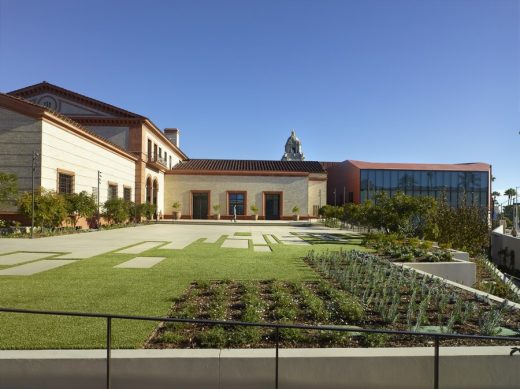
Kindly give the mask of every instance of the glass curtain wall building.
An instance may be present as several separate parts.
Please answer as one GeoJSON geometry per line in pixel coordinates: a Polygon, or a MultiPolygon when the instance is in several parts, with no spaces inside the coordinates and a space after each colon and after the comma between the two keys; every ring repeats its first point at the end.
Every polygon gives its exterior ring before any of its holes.
{"type": "Polygon", "coordinates": [[[390,197],[399,192],[414,196],[430,196],[440,200],[445,193],[448,202],[455,207],[463,202],[464,196],[467,203],[489,208],[489,172],[477,171],[446,171],[424,170],[396,170],[374,169],[360,169],[360,201],[373,200],[377,192],[386,192],[390,197]]]}

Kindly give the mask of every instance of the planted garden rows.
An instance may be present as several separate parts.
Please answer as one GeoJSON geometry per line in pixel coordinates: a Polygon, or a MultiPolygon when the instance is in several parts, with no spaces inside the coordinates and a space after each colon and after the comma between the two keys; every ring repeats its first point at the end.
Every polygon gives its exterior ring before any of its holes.
{"type": "MultiPolygon", "coordinates": [[[[473,295],[454,289],[437,279],[421,276],[410,270],[399,268],[371,254],[349,251],[316,254],[310,251],[306,259],[309,264],[330,280],[301,283],[275,281],[249,282],[219,281],[210,283],[200,282],[192,284],[185,294],[175,301],[171,316],[182,318],[267,322],[358,326],[368,328],[490,335],[514,335],[520,321],[520,313],[508,309],[505,304],[498,305],[473,295]]],[[[254,327],[208,326],[186,324],[168,323],[160,326],[147,343],[147,347],[215,348],[236,347],[272,347],[275,339],[274,330],[254,327]]],[[[315,347],[404,346],[427,345],[431,339],[412,337],[398,337],[370,334],[309,331],[285,329],[280,331],[280,337],[283,347],[315,347]]],[[[491,342],[465,340],[445,340],[444,345],[456,345],[495,344],[491,342]]]]}

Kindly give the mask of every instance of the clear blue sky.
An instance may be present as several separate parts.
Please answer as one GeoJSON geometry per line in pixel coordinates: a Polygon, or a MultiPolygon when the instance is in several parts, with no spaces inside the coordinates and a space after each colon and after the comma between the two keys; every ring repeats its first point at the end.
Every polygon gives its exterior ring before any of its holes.
{"type": "Polygon", "coordinates": [[[496,190],[520,185],[520,6],[517,0],[434,0],[242,1],[112,1],[0,0],[0,91],[5,92],[45,80],[147,116],[160,127],[181,127],[181,147],[191,158],[279,159],[291,128],[295,128],[308,160],[336,160],[353,159],[387,162],[436,162],[451,163],[481,161],[493,164],[496,190]]]}

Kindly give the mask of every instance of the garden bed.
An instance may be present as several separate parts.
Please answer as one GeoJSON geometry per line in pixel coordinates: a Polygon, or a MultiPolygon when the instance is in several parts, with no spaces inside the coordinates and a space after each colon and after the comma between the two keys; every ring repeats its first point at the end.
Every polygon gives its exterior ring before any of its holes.
{"type": "MultiPolygon", "coordinates": [[[[230,281],[199,282],[191,284],[184,294],[175,301],[169,316],[180,318],[319,325],[335,325],[366,328],[430,332],[492,335],[501,334],[514,335],[520,320],[520,314],[504,305],[500,306],[455,289],[436,279],[420,276],[410,270],[397,268],[373,255],[354,252],[353,257],[345,256],[347,252],[326,254],[320,258],[311,252],[307,257],[307,262],[316,270],[329,279],[311,282],[252,281],[248,282],[230,281]]],[[[275,330],[256,327],[211,326],[175,323],[161,323],[146,343],[146,348],[260,348],[273,347],[275,343],[275,330]]],[[[432,339],[411,336],[401,337],[378,334],[345,333],[328,331],[305,331],[294,329],[281,329],[280,334],[281,347],[396,347],[427,346],[432,344],[432,339]]],[[[500,345],[501,342],[452,339],[442,341],[443,345],[500,345]]]]}

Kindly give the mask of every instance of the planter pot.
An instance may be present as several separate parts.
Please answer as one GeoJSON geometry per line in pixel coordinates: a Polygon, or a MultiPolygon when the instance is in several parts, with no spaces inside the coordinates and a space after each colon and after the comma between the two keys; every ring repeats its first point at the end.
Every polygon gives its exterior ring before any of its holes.
{"type": "Polygon", "coordinates": [[[216,220],[220,220],[221,219],[221,215],[219,214],[215,214],[217,215],[214,215],[216,220]]]}
{"type": "Polygon", "coordinates": [[[254,214],[256,215],[253,215],[253,220],[257,221],[258,219],[258,214],[254,214]]]}
{"type": "Polygon", "coordinates": [[[173,218],[176,220],[180,220],[181,218],[181,212],[179,211],[174,211],[173,214],[173,218]]]}
{"type": "Polygon", "coordinates": [[[295,221],[299,221],[300,216],[298,215],[293,215],[293,220],[295,221]]]}

